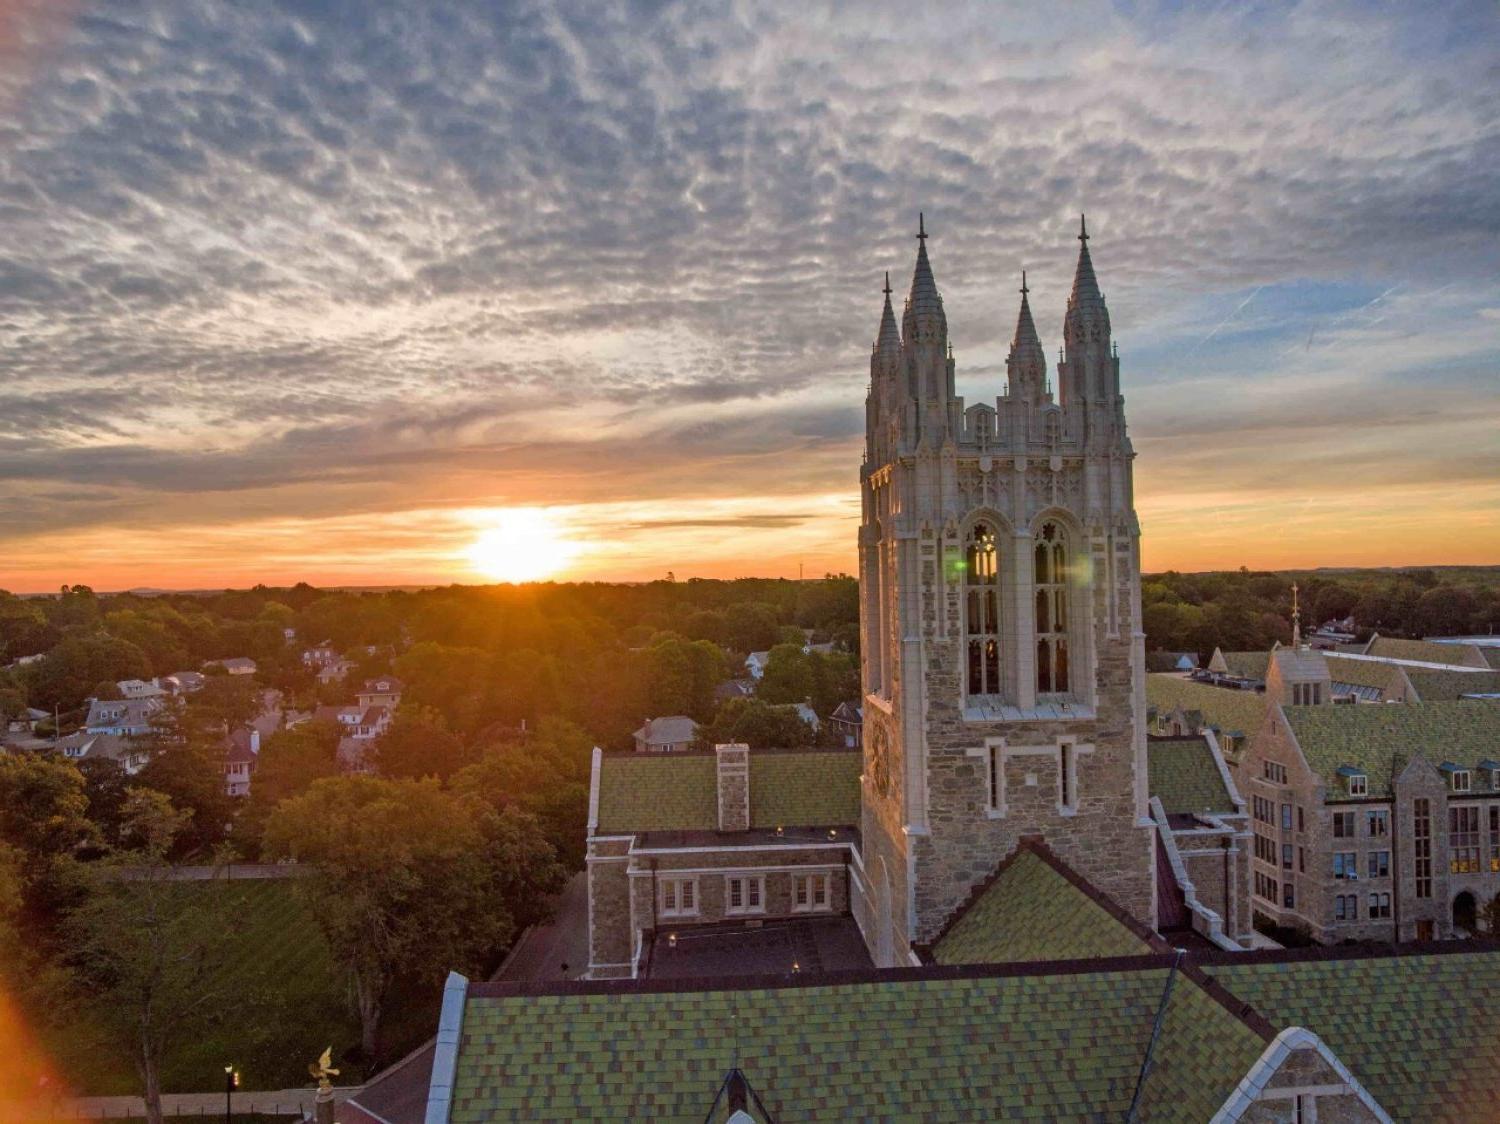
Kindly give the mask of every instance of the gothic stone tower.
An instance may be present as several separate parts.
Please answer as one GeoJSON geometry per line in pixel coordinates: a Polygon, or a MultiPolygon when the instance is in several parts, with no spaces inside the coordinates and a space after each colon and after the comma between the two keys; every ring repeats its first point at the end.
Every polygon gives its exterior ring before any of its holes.
{"type": "Polygon", "coordinates": [[[943,308],[919,223],[917,263],[898,331],[889,287],[872,356],[859,535],[865,746],[862,829],[864,900],[859,915],[877,965],[907,964],[910,945],[929,942],[956,907],[1026,836],[1039,835],[1062,858],[1144,922],[1154,917],[1154,868],[1146,782],[1144,657],[1131,460],[1107,307],[1094,275],[1084,228],[1054,398],[1023,282],[1018,323],[1007,363],[1009,386],[995,403],[967,407],[955,393],[955,369],[943,308]]]}

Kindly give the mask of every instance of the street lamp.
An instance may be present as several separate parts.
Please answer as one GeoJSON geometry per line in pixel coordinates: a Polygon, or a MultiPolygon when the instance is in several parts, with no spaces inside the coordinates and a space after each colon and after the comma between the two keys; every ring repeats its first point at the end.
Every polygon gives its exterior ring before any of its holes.
{"type": "Polygon", "coordinates": [[[224,1065],[225,1077],[225,1124],[231,1124],[231,1100],[234,1089],[239,1085],[239,1075],[232,1063],[224,1065]]]}

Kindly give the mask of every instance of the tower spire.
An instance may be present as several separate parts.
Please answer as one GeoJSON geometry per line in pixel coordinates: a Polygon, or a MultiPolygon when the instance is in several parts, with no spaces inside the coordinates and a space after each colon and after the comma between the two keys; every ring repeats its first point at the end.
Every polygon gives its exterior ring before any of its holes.
{"type": "Polygon", "coordinates": [[[946,337],[946,319],[927,253],[926,242],[929,237],[925,229],[925,215],[919,212],[919,229],[916,236],[919,245],[912,283],[903,320],[903,334],[909,342],[919,337],[946,337]]]}
{"type": "Polygon", "coordinates": [[[1013,390],[1020,385],[1019,375],[1025,372],[1034,374],[1034,381],[1039,383],[1046,366],[1045,354],[1042,348],[1029,305],[1029,288],[1024,270],[1022,270],[1021,300],[1017,324],[1011,345],[1008,365],[1011,369],[1011,377],[1013,390]]]}
{"type": "Polygon", "coordinates": [[[1103,296],[1098,286],[1088,246],[1089,236],[1086,226],[1086,216],[1080,214],[1080,231],[1077,237],[1080,243],[1080,249],[1073,287],[1069,300],[1070,309],[1087,305],[1103,305],[1103,296]]]}
{"type": "Polygon", "coordinates": [[[1300,611],[1298,599],[1298,585],[1294,582],[1291,588],[1293,600],[1292,615],[1292,647],[1294,651],[1301,649],[1300,616],[1300,611]]]}
{"type": "Polygon", "coordinates": [[[885,271],[883,289],[884,301],[874,352],[877,362],[894,362],[899,358],[900,346],[900,336],[893,310],[891,298],[892,290],[888,271],[885,271]]]}

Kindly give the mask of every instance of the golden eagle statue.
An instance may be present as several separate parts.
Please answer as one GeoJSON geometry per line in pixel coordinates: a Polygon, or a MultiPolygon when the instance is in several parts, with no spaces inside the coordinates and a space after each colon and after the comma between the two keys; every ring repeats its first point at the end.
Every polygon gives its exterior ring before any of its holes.
{"type": "Polygon", "coordinates": [[[340,1070],[331,1066],[331,1046],[322,1053],[317,1063],[308,1065],[309,1074],[318,1080],[319,1090],[330,1090],[333,1086],[329,1078],[340,1075],[340,1070]]]}

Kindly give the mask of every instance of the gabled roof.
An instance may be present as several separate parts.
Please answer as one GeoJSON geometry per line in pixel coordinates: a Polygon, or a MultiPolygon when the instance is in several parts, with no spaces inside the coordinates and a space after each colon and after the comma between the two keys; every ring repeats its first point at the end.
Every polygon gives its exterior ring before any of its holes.
{"type": "Polygon", "coordinates": [[[1101,958],[1142,955],[1167,948],[1105,896],[1073,872],[1039,842],[1026,840],[983,882],[979,884],[931,944],[930,961],[945,965],[1101,958]]]}
{"type": "Polygon", "coordinates": [[[1376,636],[1367,649],[1367,654],[1380,658],[1465,666],[1483,666],[1483,660],[1474,645],[1437,643],[1430,641],[1376,636]]]}
{"type": "Polygon", "coordinates": [[[1180,706],[1185,710],[1199,710],[1207,723],[1223,732],[1238,735],[1249,735],[1258,730],[1264,717],[1267,703],[1266,696],[1260,692],[1212,686],[1166,674],[1149,674],[1147,678],[1147,698],[1160,712],[1168,712],[1180,706]]]}
{"type": "Polygon", "coordinates": [[[690,717],[678,715],[649,719],[641,728],[635,731],[633,736],[642,740],[649,745],[667,745],[688,743],[693,741],[696,736],[698,724],[690,717]]]}
{"type": "Polygon", "coordinates": [[[361,689],[363,693],[398,693],[404,690],[404,682],[393,676],[382,676],[365,680],[361,689]]]}
{"type": "MultiPolygon", "coordinates": [[[[717,831],[717,759],[711,751],[664,754],[607,754],[600,756],[597,833],[604,834],[668,831],[717,831]]],[[[750,754],[750,814],[751,828],[852,826],[860,822],[860,777],[862,757],[858,751],[845,749],[810,749],[806,750],[752,750],[750,754]]]]}
{"type": "Polygon", "coordinates": [[[1351,659],[1325,652],[1325,659],[1331,680],[1335,683],[1384,691],[1400,672],[1399,666],[1367,660],[1351,659]]]}
{"type": "Polygon", "coordinates": [[[1241,651],[1219,652],[1226,672],[1241,678],[1264,681],[1270,656],[1269,651],[1241,651]]]}
{"type": "MultiPolygon", "coordinates": [[[[483,1124],[500,1119],[701,1121],[707,1118],[725,1073],[737,1064],[774,1120],[1120,1120],[1130,1105],[1171,971],[1170,958],[1158,956],[1101,965],[1055,963],[952,970],[943,968],[715,981],[712,987],[639,981],[543,986],[473,984],[464,1003],[447,1120],[453,1124],[483,1124]]],[[[1187,971],[1177,972],[1142,1094],[1140,1119],[1209,1120],[1264,1051],[1271,1034],[1264,1021],[1231,1012],[1219,991],[1187,971]]]]}
{"type": "Polygon", "coordinates": [[[1495,1012],[1500,1006],[1500,950],[1491,943],[1454,942],[1436,949],[1431,945],[1384,947],[1331,958],[1323,949],[1268,958],[1254,952],[1205,970],[1274,1023],[1310,1028],[1338,1055],[1395,1121],[1452,1122],[1492,1119],[1495,1106],[1500,1104],[1500,1071],[1495,1052],[1495,1012]]]}
{"type": "Polygon", "coordinates": [[[1449,671],[1408,668],[1405,673],[1421,702],[1453,701],[1469,694],[1500,693],[1500,672],[1485,672],[1449,671]]]}
{"type": "Polygon", "coordinates": [[[1312,770],[1326,781],[1330,800],[1343,795],[1337,772],[1341,766],[1354,766],[1368,774],[1370,795],[1389,793],[1392,778],[1414,756],[1423,756],[1435,766],[1447,760],[1469,767],[1494,754],[1500,742],[1500,706],[1481,701],[1341,706],[1284,706],[1285,718],[1312,770]]]}
{"type": "Polygon", "coordinates": [[[1147,747],[1150,796],[1160,797],[1166,813],[1212,813],[1235,814],[1238,810],[1225,784],[1224,775],[1205,735],[1177,737],[1149,737],[1147,747]]]}

